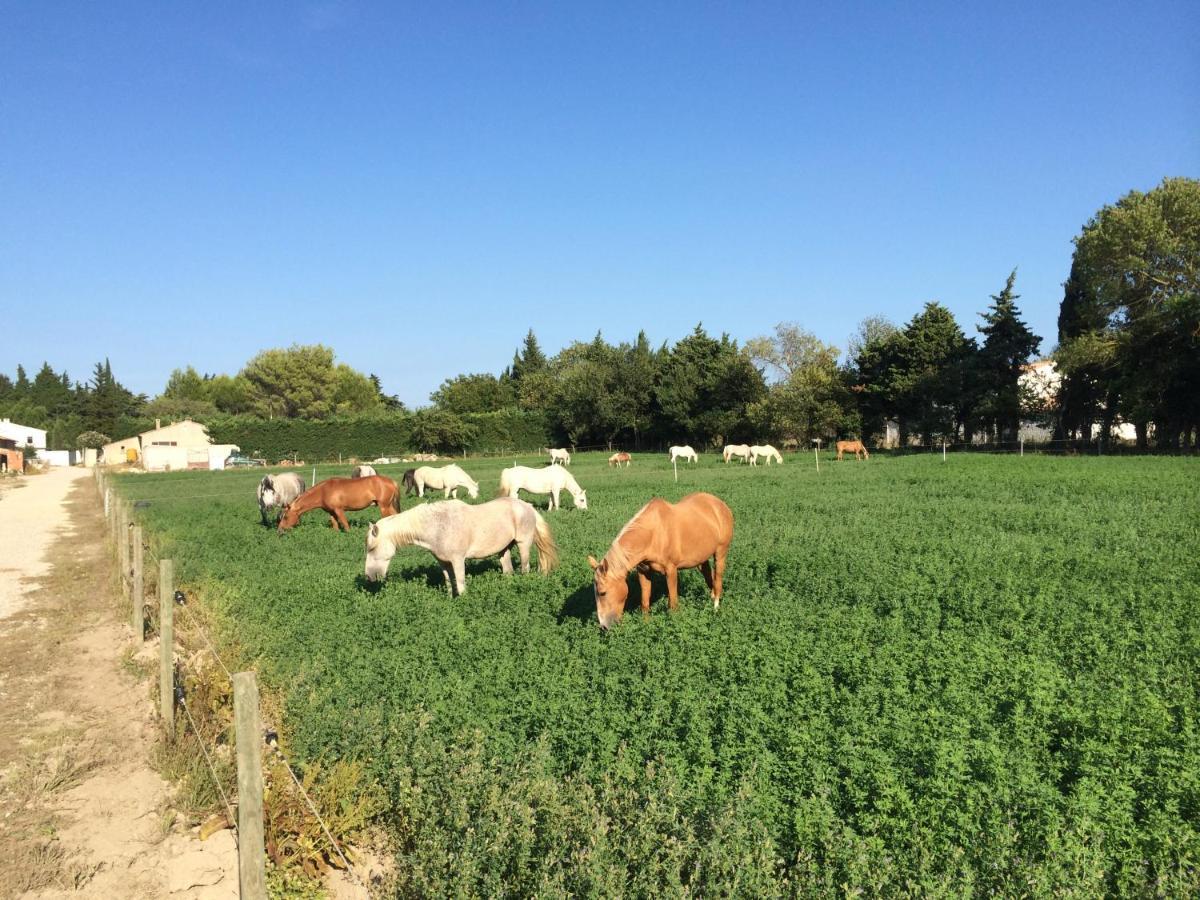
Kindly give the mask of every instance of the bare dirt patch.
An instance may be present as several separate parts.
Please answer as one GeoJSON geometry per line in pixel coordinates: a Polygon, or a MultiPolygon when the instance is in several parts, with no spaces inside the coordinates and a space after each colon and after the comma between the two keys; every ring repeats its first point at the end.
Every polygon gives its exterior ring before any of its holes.
{"type": "Polygon", "coordinates": [[[16,600],[0,625],[0,734],[7,736],[0,744],[0,897],[57,897],[62,895],[105,897],[237,898],[237,862],[232,832],[222,830],[203,843],[181,824],[171,805],[172,789],[151,766],[158,735],[146,682],[138,679],[129,654],[130,637],[115,585],[103,539],[103,519],[90,478],[55,473],[5,494],[0,507],[0,528],[5,536],[23,533],[21,555],[8,554],[0,572],[0,594],[16,600]],[[34,515],[30,504],[13,501],[36,489],[42,515],[34,515]],[[55,502],[55,488],[66,502],[55,502]]]}

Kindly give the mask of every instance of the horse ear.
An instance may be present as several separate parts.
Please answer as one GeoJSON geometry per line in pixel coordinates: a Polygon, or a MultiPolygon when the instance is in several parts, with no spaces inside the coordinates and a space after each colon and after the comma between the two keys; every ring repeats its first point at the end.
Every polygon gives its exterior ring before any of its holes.
{"type": "Polygon", "coordinates": [[[379,532],[378,523],[372,523],[369,530],[372,537],[377,537],[379,532]]]}
{"type": "Polygon", "coordinates": [[[601,564],[593,556],[589,555],[587,558],[589,565],[593,570],[598,570],[601,564]]]}

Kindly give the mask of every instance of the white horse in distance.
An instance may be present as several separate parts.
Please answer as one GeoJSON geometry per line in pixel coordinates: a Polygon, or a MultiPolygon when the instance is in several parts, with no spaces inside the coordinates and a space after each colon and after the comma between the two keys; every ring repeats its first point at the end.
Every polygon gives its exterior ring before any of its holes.
{"type": "Polygon", "coordinates": [[[522,572],[530,572],[530,547],[537,546],[539,570],[545,574],[557,564],[557,549],[547,523],[528,502],[510,498],[499,498],[482,504],[470,505],[456,499],[418,505],[404,512],[383,518],[369,527],[366,543],[365,575],[372,583],[386,579],[390,561],[399,547],[413,545],[429,550],[441,563],[445,580],[453,597],[466,592],[465,561],[500,554],[501,570],[507,575],[513,572],[511,551],[514,546],[519,550],[522,572]]]}
{"type": "Polygon", "coordinates": [[[568,450],[564,448],[548,448],[548,451],[552,465],[556,463],[563,465],[569,466],[571,462],[571,456],[568,450]]]}
{"type": "Polygon", "coordinates": [[[749,445],[726,445],[723,450],[723,457],[726,464],[733,458],[741,459],[744,462],[749,462],[751,458],[751,449],[749,445]]]}
{"type": "Polygon", "coordinates": [[[519,497],[518,491],[523,490],[533,494],[550,494],[550,509],[560,509],[559,495],[564,488],[571,493],[576,509],[587,510],[586,493],[579,485],[570,472],[560,466],[551,465],[538,469],[521,466],[515,466],[502,470],[499,493],[502,497],[519,497]]]}
{"type": "Polygon", "coordinates": [[[749,447],[751,455],[750,460],[750,465],[756,466],[759,457],[766,457],[766,464],[768,467],[773,459],[781,465],[784,463],[778,450],[771,445],[753,445],[749,447]]]}
{"type": "Polygon", "coordinates": [[[351,474],[351,478],[360,478],[374,476],[378,474],[372,465],[358,465],[353,468],[351,474]]]}
{"type": "Polygon", "coordinates": [[[681,446],[671,446],[669,449],[670,460],[673,464],[678,458],[687,462],[698,463],[698,455],[692,447],[687,445],[681,446]]]}
{"type": "Polygon", "coordinates": [[[439,468],[425,466],[417,468],[413,474],[418,496],[423,497],[426,488],[433,490],[442,489],[446,498],[457,498],[457,489],[464,486],[472,499],[478,498],[478,483],[456,464],[452,464],[439,468]]]}

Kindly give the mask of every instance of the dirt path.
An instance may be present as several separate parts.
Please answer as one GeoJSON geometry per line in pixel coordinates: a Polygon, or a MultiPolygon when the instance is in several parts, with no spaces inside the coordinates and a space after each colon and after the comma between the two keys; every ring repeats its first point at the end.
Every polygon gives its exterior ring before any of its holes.
{"type": "Polygon", "coordinates": [[[136,678],[128,630],[114,591],[102,538],[104,521],[89,472],[78,469],[57,469],[0,491],[0,736],[0,891],[0,897],[192,898],[202,900],[238,897],[236,853],[231,833],[224,830],[203,843],[180,828],[170,806],[171,789],[151,766],[157,738],[147,682],[136,678]]]}

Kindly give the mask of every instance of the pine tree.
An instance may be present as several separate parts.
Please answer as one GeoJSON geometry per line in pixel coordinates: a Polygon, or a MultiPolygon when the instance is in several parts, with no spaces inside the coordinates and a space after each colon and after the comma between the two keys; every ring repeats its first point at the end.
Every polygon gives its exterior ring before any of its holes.
{"type": "Polygon", "coordinates": [[[993,424],[1000,440],[1015,440],[1019,430],[1022,406],[1019,380],[1023,369],[1040,345],[1042,339],[1033,333],[1022,320],[1015,302],[1020,296],[1014,293],[1016,268],[1009,275],[1004,288],[998,295],[991,295],[992,304],[982,316],[985,323],[977,328],[985,338],[977,360],[983,409],[993,424]]]}
{"type": "Polygon", "coordinates": [[[546,369],[548,364],[547,359],[542,351],[532,328],[530,328],[524,340],[522,349],[515,353],[509,374],[513,382],[517,384],[526,376],[546,369]]]}

